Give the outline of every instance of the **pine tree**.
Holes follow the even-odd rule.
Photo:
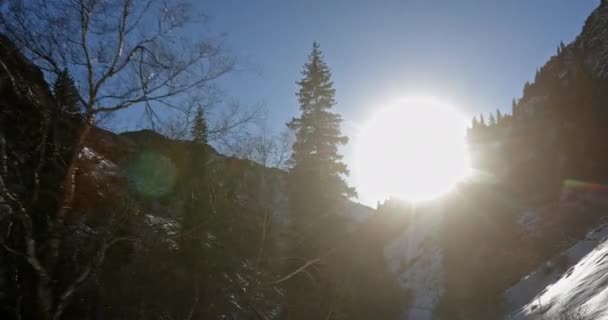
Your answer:
[[[483,114],[480,114],[480,122],[479,122],[481,127],[485,127],[486,125],[485,120]]]
[[[499,124],[503,121],[502,120],[503,117],[501,112],[498,108],[496,111],[496,123]]]
[[[477,129],[479,125],[479,123],[476,116],[474,116],[472,120],[471,129]]]
[[[200,144],[205,145],[208,141],[208,130],[203,108],[199,105],[196,111],[191,130],[192,141],[196,144]]]
[[[530,82],[527,81],[524,85],[523,90],[523,97],[528,97],[530,93],[530,90],[532,86],[530,83]]]
[[[513,97],[512,102],[512,109],[511,114],[514,115],[515,115],[517,107],[517,102]]]
[[[563,41],[560,41],[560,44],[558,48],[558,54],[560,54],[564,52],[565,48],[565,43],[564,45]]]
[[[325,64],[319,45],[315,42],[302,72],[303,78],[297,82],[299,89],[297,93],[301,114],[298,118],[294,118],[286,125],[295,132],[296,139],[294,143],[289,172],[289,197],[291,209],[291,227],[294,237],[292,254],[306,261],[323,256],[325,265],[318,275],[316,284],[306,277],[295,277],[287,283],[287,311],[289,319],[320,319],[329,314],[328,305],[332,305],[334,309],[340,309],[335,300],[328,301],[344,294],[340,292],[336,284],[343,268],[337,260],[337,253],[328,258],[327,254],[343,242],[345,221],[339,213],[346,198],[355,195],[354,189],[349,187],[344,179],[348,172],[347,166],[343,162],[338,150],[340,146],[346,144],[349,140],[340,131],[341,115],[330,112],[335,103],[335,93],[329,67]],[[300,260],[293,260],[285,268],[289,272],[303,265]]]
[[[68,72],[65,68],[58,76],[54,84],[54,88],[53,89],[56,103],[58,108],[60,112],[79,117],[82,111],[78,91],[73,81]]]
[[[50,114],[53,128],[51,134],[55,143],[53,147],[54,152],[59,156],[64,157],[68,156],[71,152],[73,146],[73,142],[77,135],[82,118],[82,110],[78,91],[66,68],[65,68],[58,76],[53,86],[53,91],[55,102],[55,107]],[[63,145],[63,147],[58,146]]]
[[[339,146],[344,145],[348,142],[348,138],[341,135],[340,126],[342,119],[340,115],[329,111],[335,104],[335,91],[331,77],[331,71],[323,60],[323,56],[318,43],[315,42],[308,60],[302,72],[303,78],[297,83],[300,88],[297,94],[301,112],[301,116],[293,119],[286,125],[295,132],[296,140],[293,146],[293,152],[290,162],[290,174],[294,183],[299,184],[308,179],[307,185],[317,189],[323,197],[335,199],[354,196],[355,192],[353,188],[348,187],[343,177],[349,173],[347,167],[342,161],[342,156],[338,152]]]
[[[495,118],[493,113],[490,113],[489,120],[489,126],[495,126],[496,124],[496,118]]]
[[[200,229],[204,223],[206,218],[210,213],[210,199],[208,190],[207,171],[208,150],[207,145],[207,139],[208,131],[203,109],[200,105],[196,112],[191,128],[192,142],[190,146],[190,167],[191,171],[188,177],[188,192],[186,192],[185,207],[184,217],[182,223],[182,237],[181,246],[186,254],[192,254],[200,240],[200,236],[202,233]],[[194,231],[199,229],[199,233]]]

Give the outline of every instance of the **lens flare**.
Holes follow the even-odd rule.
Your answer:
[[[165,195],[173,189],[175,183],[177,172],[175,165],[171,160],[165,156],[156,153],[148,152],[143,152],[128,166],[128,176],[132,186],[138,193],[146,197],[155,198]]]

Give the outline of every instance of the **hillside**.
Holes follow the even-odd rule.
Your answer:
[[[506,299],[515,307],[506,318],[520,319],[535,318],[540,315],[544,319],[561,319],[560,317],[569,316],[574,319],[602,319],[607,316],[605,306],[602,300],[602,294],[606,288],[605,273],[607,267],[604,261],[606,254],[606,245],[605,241],[608,234],[608,226],[604,225],[588,233],[586,238],[578,242],[573,246],[548,262],[538,270],[528,276],[506,292]]]
[[[287,172],[247,160],[221,155],[210,146],[172,140],[152,130],[116,133],[93,127],[76,158],[74,180],[74,198],[60,226],[55,223],[54,208],[60,207],[60,197],[66,189],[62,183],[82,120],[81,116],[61,109],[57,89],[51,90],[39,68],[26,59],[9,40],[0,35],[0,155],[0,225],[3,229],[0,276],[0,319],[37,319],[39,308],[66,318],[142,318],[146,319],[199,318],[271,319],[285,312],[286,284],[290,281],[334,281],[340,310],[354,318],[369,319],[372,314],[396,318],[407,301],[406,293],[398,288],[382,257],[383,238],[379,237],[372,209],[350,201],[340,202],[334,220],[324,223],[331,233],[341,238],[329,252],[321,253],[311,262],[297,256],[286,184]],[[192,178],[200,176],[201,165],[205,168],[206,194],[211,200],[211,207],[197,212],[204,221],[191,231],[183,227],[192,194]],[[45,254],[56,237],[62,240],[55,259]],[[331,268],[343,270],[328,280],[320,278]],[[195,155],[202,152],[208,155],[205,163],[195,165]],[[34,306],[56,305],[51,311],[42,307],[20,308],[27,304]],[[41,245],[39,250],[26,251],[32,243]],[[361,301],[375,301],[367,306]],[[357,278],[356,284],[347,280]]]
[[[608,155],[604,138],[607,134],[608,78],[606,71],[608,64],[608,4],[603,0],[600,5],[587,19],[579,36],[570,44],[559,46],[556,54],[537,71],[534,81],[525,84],[522,97],[513,101],[512,114],[499,117],[495,123],[482,125],[475,121],[469,133],[478,168],[495,175],[503,186],[505,193],[520,210],[513,218],[522,227],[519,232],[527,238],[515,255],[521,280],[513,282],[505,291],[504,310],[505,317],[531,315],[547,312],[547,318],[574,319],[573,309],[587,302],[603,285],[601,280],[590,275],[601,271],[601,260],[593,261],[602,252],[605,228],[592,231],[601,224],[608,211],[607,201],[608,195],[603,187],[608,181],[606,162]],[[586,306],[587,311],[602,319],[599,307],[590,302]]]
[[[25,33],[0,35],[0,319],[31,320],[91,319],[231,320],[446,320],[529,319],[592,320],[608,318],[606,299],[608,257],[608,108],[608,0],[590,14],[575,42],[557,45],[557,52],[537,70],[534,80],[525,84],[520,98],[514,99],[511,114],[492,114],[488,122],[474,117],[467,134],[475,171],[450,192],[432,200],[411,203],[391,198],[373,209],[353,201],[355,192],[346,177],[350,169],[340,150],[350,139],[341,133],[342,116],[332,108],[336,103],[332,74],[318,43],[314,43],[297,85],[301,115],[286,123],[295,136],[288,170],[267,167],[249,159],[221,154],[221,143],[210,139],[209,117],[217,116],[204,104],[215,99],[215,81],[235,66],[213,39],[189,46],[176,46],[177,36],[163,27],[183,27],[189,6],[170,8],[161,0],[157,9],[129,1],[90,2],[91,9],[66,1],[63,7],[81,13],[74,19],[54,16],[58,8],[36,17],[53,22],[47,25],[16,20],[15,29]],[[176,140],[150,129],[117,133],[99,128],[94,121],[101,115],[143,104],[150,114],[158,108],[190,103],[195,110],[188,139]],[[404,134],[417,135],[400,123],[373,139],[372,144],[387,144],[370,153],[370,173],[391,158],[382,150],[404,150],[404,156],[383,170],[398,176],[413,151],[402,145]],[[62,38],[59,32],[37,43],[23,34],[43,35],[58,20],[79,28],[84,39]],[[154,18],[159,18],[159,35],[139,42],[139,35],[123,36],[139,24],[144,34]],[[235,137],[252,150],[271,153],[261,137]],[[27,47],[38,43],[57,53],[53,57]],[[119,33],[116,48],[100,39]],[[433,164],[420,161],[420,173],[438,168]],[[0,17],[11,17],[7,9],[0,3]],[[418,119],[413,112],[412,125],[435,119]],[[110,10],[122,10],[122,16],[114,17]],[[239,121],[226,124],[225,128],[242,125]]]

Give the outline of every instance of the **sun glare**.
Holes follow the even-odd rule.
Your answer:
[[[457,183],[470,174],[470,164],[465,137],[467,121],[453,106],[432,97],[418,97],[401,100],[386,106],[375,113],[359,133],[355,145],[355,162],[353,173],[361,200],[383,200],[389,197],[395,197],[408,201],[421,201],[430,200],[448,192]]]

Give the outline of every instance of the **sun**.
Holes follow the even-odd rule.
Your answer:
[[[378,110],[360,131],[356,138],[354,151],[355,155],[353,173],[358,192],[362,200],[382,201],[390,196],[413,202],[431,200],[448,192],[460,181],[467,177],[471,173],[469,156],[465,138],[467,122],[465,117],[455,108],[447,103],[431,97],[410,97],[388,105]]]

